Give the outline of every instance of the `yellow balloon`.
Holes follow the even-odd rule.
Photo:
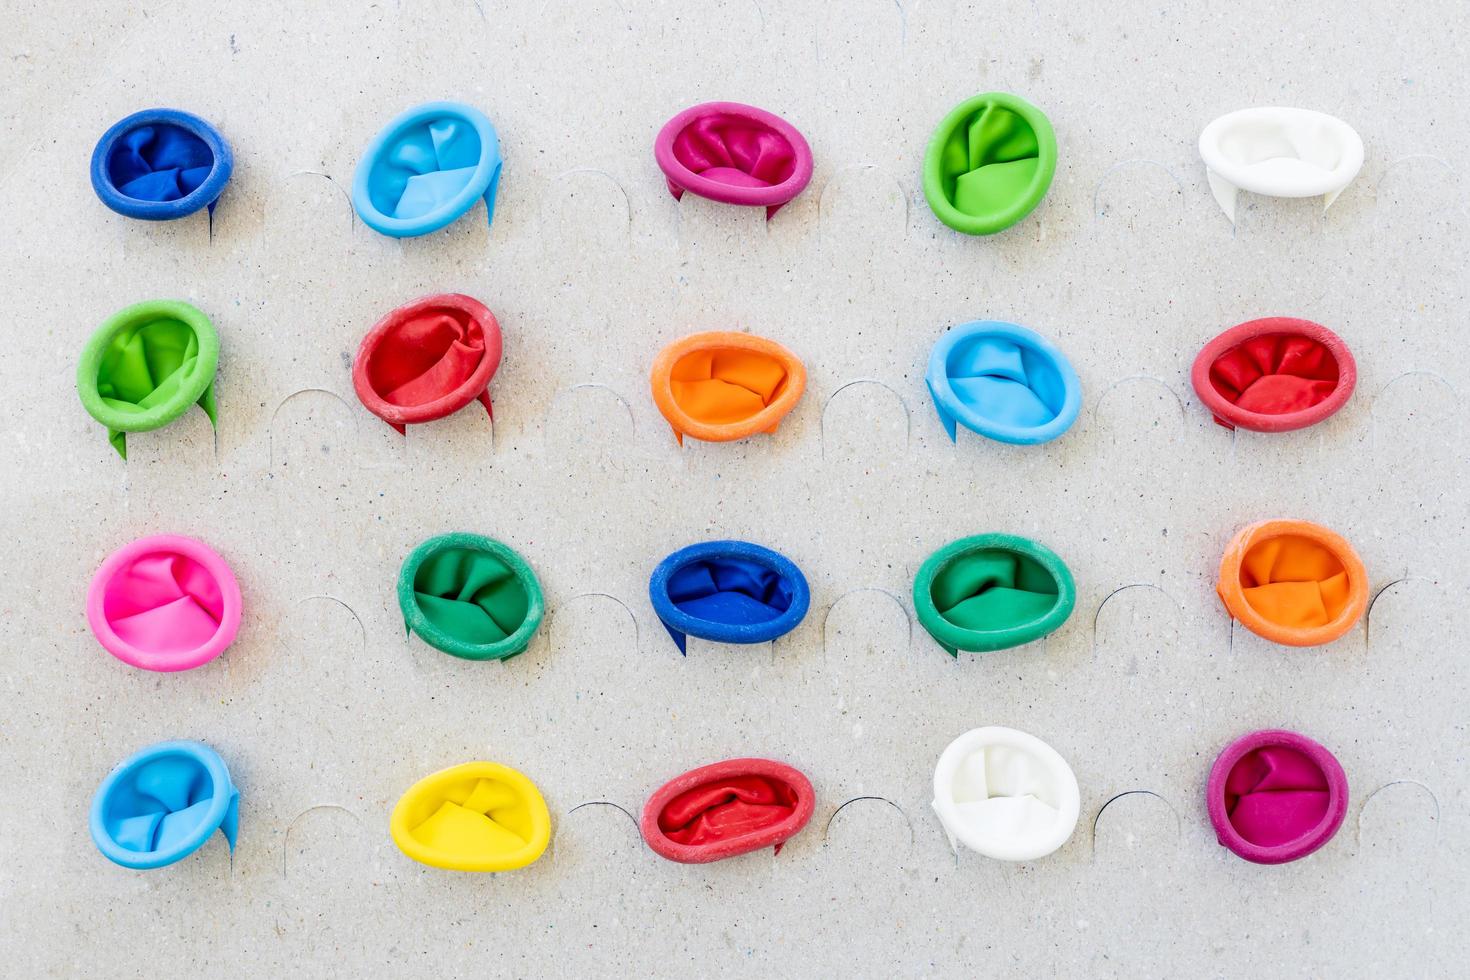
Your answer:
[[[407,790],[395,806],[390,819],[390,833],[402,853],[421,863],[450,870],[480,872],[515,870],[535,862],[548,846],[551,833],[550,816],[543,797],[531,780],[515,769],[494,762],[476,761],[457,765],[426,776]]]

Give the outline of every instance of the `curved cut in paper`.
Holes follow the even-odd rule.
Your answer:
[[[957,106],[943,119],[932,136],[924,159],[923,180],[924,195],[936,216],[949,227],[970,235],[991,235],[1018,223],[1035,209],[1049,189],[1057,162],[1057,143],[1049,120],[1037,107],[1013,94],[993,92],[976,95]]]
[[[1005,727],[984,727],[968,732],[953,741],[942,753],[935,769],[933,806],[953,849],[960,844],[988,857],[1006,861],[1031,861],[1047,856],[1065,844],[1074,831],[1080,812],[1080,792],[1074,773],[1064,758],[1046,743],[1029,734]]]
[[[1205,346],[1195,360],[1190,378],[1198,396],[1221,426],[1267,432],[1279,432],[1304,428],[1328,418],[1344,406],[1355,388],[1357,374],[1355,360],[1345,342],[1328,328],[1311,321],[1289,317],[1271,317],[1249,321],[1230,328]]]
[[[1298,733],[1282,730],[1264,730],[1245,735],[1226,748],[1212,765],[1207,788],[1207,809],[1221,844],[1241,857],[1256,863],[1279,864],[1300,859],[1322,847],[1335,835],[1345,818],[1348,802],[1348,783],[1343,769],[1334,756],[1320,744]]]
[[[744,644],[771,641],[795,628],[805,616],[811,602],[808,584],[800,569],[786,557],[770,549],[749,542],[725,540],[692,544],[668,556],[655,568],[648,588],[654,610],[682,653],[686,653],[687,635],[718,642]]]
[[[550,815],[541,793],[529,778],[509,766],[487,761],[470,761],[434,773],[413,784],[396,803],[390,818],[390,834],[402,853],[418,862],[442,869],[471,872],[497,872],[522,868],[536,861],[545,852],[551,837]]]
[[[1081,408],[1081,385],[1068,359],[1053,343],[1027,328],[1001,321],[971,321],[948,330],[933,347],[925,378],[942,425],[953,442],[959,425],[993,440],[1012,444],[1031,445],[1053,440],[1071,428]]]
[[[1365,613],[1368,601],[1367,573],[1358,555],[1344,538],[1325,528],[1307,521],[1278,519],[1255,523],[1242,528],[1230,542],[1221,561],[1217,591],[1230,615],[1257,635],[1290,646],[1314,646],[1334,641],[1352,629]]]
[[[200,666],[219,656],[235,639],[241,619],[242,601],[238,584],[228,565],[210,547],[195,539],[174,535],[157,535],[134,541],[108,557],[93,577],[87,596],[87,618],[93,634],[108,653],[133,666],[154,671],[180,671]]]
[[[774,341],[738,332],[707,332],[687,336],[665,347],[656,358],[650,376],[654,401],[682,446],[685,435],[711,442],[735,441],[757,433],[774,434],[781,420],[794,409],[806,386],[806,370],[795,354]]]
[[[708,863],[772,846],[778,854],[782,845],[806,826],[814,811],[815,799],[811,781],[795,767],[767,759],[745,758],[723,761],[691,770],[663,785],[650,796],[642,812],[639,829],[651,849],[662,857],[681,863]]]
[[[355,172],[352,197],[356,211],[367,226],[389,237],[414,237],[441,229],[465,214],[477,200],[484,199],[488,223],[492,222],[502,162],[497,133],[487,117],[476,108],[455,102],[431,102],[409,109],[390,122],[366,148]]]
[[[212,210],[231,175],[234,161],[228,144],[216,128],[198,116],[175,109],[157,108],[133,113],[110,127],[97,143],[92,156],[90,174],[94,191],[106,206],[121,215],[146,220],[167,220],[184,217],[206,207]]]
[[[1313,110],[1285,107],[1254,107],[1231,112],[1210,122],[1201,133],[1199,147],[1214,198],[1233,224],[1235,220],[1239,190],[1270,196],[1292,198],[1323,196],[1324,213],[1357,175],[1364,161],[1364,147],[1360,135],[1341,119]]]
[[[398,581],[398,599],[407,629],[437,649],[458,657],[474,660],[502,660],[525,652],[544,615],[544,601],[538,579],[524,558],[503,543],[474,533],[450,533],[425,540],[405,559]]]
[[[126,460],[126,433],[158,430],[181,416],[195,403],[203,409],[213,426],[217,419],[214,384],[219,355],[219,338],[211,322],[199,309],[181,301],[153,299],[119,310],[95,331],[84,348],[77,369],[77,391],[86,411],[107,429],[109,443]]]
[[[217,830],[223,834],[232,851],[238,834],[239,796],[222,759],[209,747],[198,742],[175,741],[155,744],[136,753],[112,771],[97,790],[90,812],[90,832],[95,844],[106,858],[122,866],[139,870],[155,869],[177,862],[202,846]]]
[[[1004,649],[1040,639],[1063,625],[1075,606],[1076,590],[1070,571],[1054,552],[1032,540],[1012,535],[991,533],[956,540],[928,557],[915,577],[913,598],[920,623],[942,647],[955,657],[959,651],[982,652]]]
[[[806,141],[793,125],[765,110],[734,102],[714,102],[693,106],[668,121],[655,139],[655,158],[675,199],[680,199],[685,191],[722,203],[766,207],[768,219],[805,189],[813,173],[813,157]]]
[[[361,343],[352,366],[353,385],[364,407],[402,433],[408,425],[441,419],[478,400],[494,419],[488,388],[502,358],[502,335],[497,319],[481,302],[464,294],[437,294],[419,299],[390,311],[372,327]]]

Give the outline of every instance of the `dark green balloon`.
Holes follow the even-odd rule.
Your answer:
[[[1075,585],[1068,568],[1056,554],[1031,539],[993,532],[957,540],[932,554],[921,567],[914,581],[914,601],[920,623],[942,647],[955,656],[959,650],[979,652],[1000,650],[1036,640],[1054,631],[1066,621],[1075,604]]]

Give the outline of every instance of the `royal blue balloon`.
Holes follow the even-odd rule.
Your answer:
[[[809,608],[810,596],[807,582],[797,566],[779,553],[752,543],[740,541],[713,541],[688,546],[666,557],[650,576],[650,597],[656,613],[682,653],[686,651],[686,635],[727,643],[759,643],[784,635],[801,622]]]
[[[239,795],[220,756],[204,744],[187,741],[169,741],[146,747],[116,767],[99,787],[90,811],[90,832],[95,843],[104,856],[123,867],[144,870],[170,865],[195,851],[218,830],[223,833],[232,851],[238,834]]]
[[[1080,382],[1068,359],[1053,343],[1027,328],[1001,321],[974,321],[956,327],[945,333],[932,349],[926,379],[939,416],[951,440],[957,439],[957,424],[989,438],[1006,443],[1027,445],[1050,441],[1071,427],[1081,408]]]
[[[465,214],[479,198],[485,201],[488,223],[492,220],[502,162],[496,130],[485,115],[471,106],[450,102],[432,102],[409,109],[390,122],[367,147],[354,174],[352,204],[366,225],[390,237],[415,237],[443,228]]]
[[[157,107],[131,114],[109,128],[96,145],[91,162],[91,181],[98,196],[112,211],[143,220],[167,220],[183,217],[215,204],[231,175],[234,161],[228,143],[212,125],[191,113]]]

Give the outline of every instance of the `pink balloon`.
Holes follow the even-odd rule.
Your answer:
[[[136,540],[110,555],[94,575],[88,591],[86,609],[90,628],[102,646],[115,657],[137,668],[164,672],[191,669],[213,660],[233,642],[239,627],[242,604],[238,583],[227,564],[212,549],[195,539],[174,535],[159,535]]]

